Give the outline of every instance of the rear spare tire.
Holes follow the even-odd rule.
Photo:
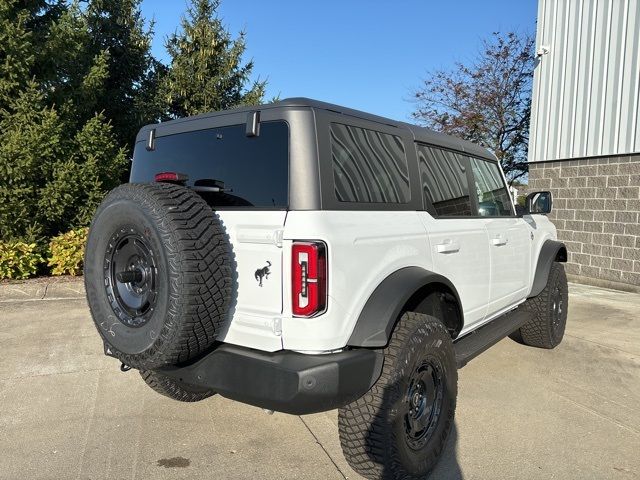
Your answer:
[[[87,299],[94,322],[110,353],[131,367],[147,370],[188,361],[210,348],[228,315],[234,290],[232,248],[220,220],[206,203],[194,192],[184,187],[167,184],[125,184],[111,191],[98,208],[90,228],[85,256],[84,274]]]
[[[181,382],[179,382],[157,371],[140,371],[140,374],[148,386],[158,393],[174,400],[185,402],[195,402],[203,400],[210,397],[216,393],[214,391],[194,386]]]

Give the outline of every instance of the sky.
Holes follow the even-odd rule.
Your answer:
[[[490,37],[493,31],[535,32],[537,0],[401,0],[391,1],[373,0],[311,1],[297,0],[222,0],[218,14],[234,38],[243,29],[246,33],[247,48],[244,59],[254,61],[254,78],[268,79],[266,99],[303,96],[362,110],[394,119],[407,121],[415,107],[410,96],[429,72],[440,69],[450,70],[457,62],[469,62],[478,54],[482,39]],[[180,19],[186,8],[186,0],[142,0],[142,11],[146,19],[155,19],[154,55],[166,63],[168,59],[164,48],[164,39],[179,28]]]

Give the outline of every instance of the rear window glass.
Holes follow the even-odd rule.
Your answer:
[[[466,169],[463,156],[455,152],[418,144],[417,149],[421,183],[426,204],[431,203],[437,216],[472,216],[472,211]]]
[[[331,123],[331,143],[333,174],[336,198],[342,202],[375,203],[408,203],[410,199],[409,177],[405,150],[401,137],[343,124]]]
[[[288,204],[288,126],[284,121],[261,122],[259,137],[246,137],[246,125],[235,125],[170,135],[156,138],[154,151],[147,151],[144,142],[136,144],[130,180],[142,183],[153,182],[156,174],[163,172],[174,172],[188,175],[187,185],[195,189],[209,204],[219,207],[239,207],[286,208]]]

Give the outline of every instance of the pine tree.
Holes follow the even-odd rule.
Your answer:
[[[143,100],[155,97],[157,89],[157,70],[162,68],[150,53],[154,25],[147,27],[140,11],[140,0],[90,0],[84,13],[90,39],[86,50],[92,60],[106,52],[108,74],[105,81],[104,90],[98,98],[95,112],[104,112],[105,117],[109,120],[120,145],[125,146],[129,149],[133,146],[137,132],[141,126],[154,120],[159,116],[159,112],[154,112]]]
[[[63,126],[56,111],[45,106],[44,97],[35,82],[29,82],[23,92],[10,102],[9,107],[12,113],[4,115],[0,121],[0,241],[19,239],[34,242],[42,239],[47,229],[42,222],[42,216],[38,209],[38,201],[40,190],[51,175],[53,166],[65,153]]]
[[[171,60],[168,73],[161,79],[160,96],[165,103],[170,117],[182,117],[217,110],[221,110],[240,105],[251,105],[261,103],[266,85],[264,81],[255,81],[249,89],[244,88],[250,78],[253,67],[252,61],[243,64],[242,58],[246,48],[244,31],[240,33],[238,39],[233,39],[216,14],[220,0],[193,0],[181,22],[182,31],[171,35],[165,44]]]
[[[9,113],[9,104],[25,86],[30,76],[35,60],[35,54],[32,41],[32,33],[27,30],[28,12],[17,8],[17,0],[5,0],[0,2],[0,115]]]
[[[90,119],[103,110],[109,73],[109,63],[111,59],[108,48],[94,54],[90,47],[91,37],[87,20],[77,3],[73,3],[63,14],[52,28],[46,47],[50,52],[50,63],[55,66],[56,75],[40,82],[47,93],[48,103],[57,107],[72,132],[78,131]]]
[[[0,110],[8,111],[10,100],[15,98],[26,86],[29,81],[35,78],[39,81],[48,75],[55,74],[52,66],[49,61],[49,52],[43,47],[47,42],[50,35],[50,29],[60,16],[66,7],[63,0],[1,0],[0,5]]]
[[[52,235],[69,230],[73,227],[88,225],[98,204],[110,190],[119,184],[119,177],[127,162],[125,150],[117,146],[112,127],[101,113],[89,120],[73,139],[74,154],[56,160],[47,182],[41,189],[39,194],[38,209],[47,223],[47,234]]]
[[[112,112],[127,109],[127,116],[121,124],[133,136],[142,122],[135,110],[135,97],[148,72],[137,74],[115,69],[112,51],[127,56],[127,42],[133,44],[144,61],[148,60],[149,45],[134,34],[126,33],[129,27],[142,31],[142,21],[137,12],[137,1],[120,2],[127,17],[113,15],[111,10],[103,11],[103,24],[95,19],[101,15],[97,10],[82,9],[77,2],[68,6],[60,0],[1,0],[0,5],[0,240],[17,239],[43,243],[46,238],[88,223],[96,207],[106,193],[120,182],[127,167],[125,144],[103,111],[106,104]],[[121,25],[110,33],[109,21]],[[123,73],[119,80],[114,77],[114,71]],[[118,2],[106,2],[113,10]],[[139,63],[137,71],[145,70]]]
[[[182,22],[182,33],[173,35],[166,44],[172,59],[170,69],[159,63],[150,53],[152,27],[148,27],[140,12],[140,0],[89,0],[81,6],[81,0],[0,0],[0,241],[15,239],[44,243],[48,237],[88,224],[95,208],[107,192],[121,181],[127,169],[127,158],[140,125],[162,118],[187,115],[244,104],[256,104],[262,100],[266,83],[258,81],[246,89],[254,63],[241,61],[245,50],[244,33],[234,40],[217,17],[218,0],[195,0]]]
[[[18,239],[30,242],[42,242],[45,238],[88,224],[95,209],[105,194],[119,183],[119,177],[127,162],[125,150],[119,147],[111,128],[103,115],[99,114],[90,119],[77,134],[70,138],[68,134],[69,130],[54,108],[46,107],[44,97],[35,82],[30,82],[25,90],[11,103],[12,114],[4,117],[0,122],[0,240]]]

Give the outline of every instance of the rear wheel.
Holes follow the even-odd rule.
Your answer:
[[[178,382],[158,372],[152,371],[141,371],[140,373],[146,384],[158,393],[174,400],[185,402],[194,402],[203,400],[215,394],[213,390],[202,389],[180,382]]]
[[[339,432],[343,452],[348,462],[355,471],[367,478],[400,478],[404,479],[423,478],[434,468],[445,446],[447,438],[453,424],[457,393],[457,367],[451,338],[445,326],[435,317],[407,311],[400,319],[384,352],[385,357],[383,371],[380,378],[364,396],[339,410]]]
[[[560,263],[554,262],[550,271],[547,283],[544,289],[538,296],[528,299],[520,308],[529,311],[533,314],[533,318],[512,335],[514,339],[530,346],[548,349],[553,349],[562,342],[566,326],[568,307],[568,286],[564,266]]]

